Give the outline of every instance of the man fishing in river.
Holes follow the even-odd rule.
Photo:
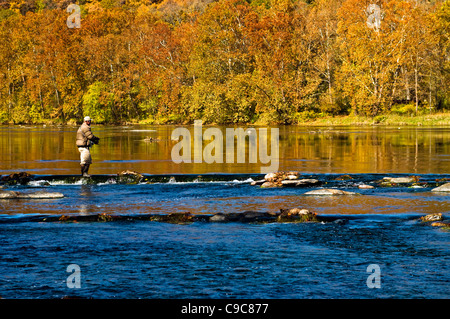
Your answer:
[[[92,162],[92,160],[89,148],[94,144],[98,144],[99,138],[95,136],[91,131],[91,120],[89,116],[86,116],[83,123],[80,127],[77,132],[76,140],[76,144],[80,153],[81,176],[86,177],[91,177],[88,173],[89,167]]]

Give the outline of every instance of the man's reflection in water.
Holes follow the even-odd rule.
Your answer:
[[[81,196],[87,199],[87,203],[81,203],[79,206],[79,211],[80,215],[87,215],[94,214],[99,212],[99,206],[90,203],[90,198],[93,198],[92,185],[81,185],[81,189],[80,196]]]

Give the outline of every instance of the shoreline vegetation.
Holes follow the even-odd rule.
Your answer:
[[[364,0],[81,0],[76,2],[79,13],[66,11],[71,1],[59,0],[13,0],[0,3],[0,124],[77,124],[86,114],[94,119],[96,124],[189,124],[201,119],[204,124],[265,125],[303,124],[308,125],[384,124],[389,125],[449,125],[450,97],[448,89],[450,81],[450,2],[442,0],[379,0],[371,2]],[[74,27],[72,19],[74,14],[79,23]]]
[[[450,126],[450,112],[439,112],[441,113],[418,115],[382,115],[375,117],[348,115],[333,116],[325,115],[321,115],[315,118],[305,120],[301,122],[288,125],[299,126],[359,126],[425,126],[429,127]],[[34,126],[38,125],[59,126],[63,125],[72,126],[79,126],[81,122],[70,121],[67,123],[63,123],[51,121],[42,121],[38,123],[30,123],[22,124],[6,123],[0,124],[0,126]],[[160,123],[157,121],[150,123],[147,121],[127,121],[120,123],[108,124],[113,126],[128,125],[162,125],[193,125],[193,123],[186,122]],[[240,126],[253,126],[268,125],[263,123],[240,123]],[[221,125],[222,126],[227,124],[234,125],[234,123],[207,123],[203,126]]]
[[[320,126],[371,126],[375,125],[398,126],[450,126],[450,112],[446,113],[442,113],[419,115],[406,116],[404,115],[382,115],[375,117],[353,116],[326,116],[318,118],[299,124],[299,125]]]

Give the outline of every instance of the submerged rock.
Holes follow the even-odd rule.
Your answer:
[[[421,177],[414,176],[410,176],[412,177],[385,177],[380,181],[378,181],[379,185],[385,187],[391,187],[402,186],[406,184],[412,184],[416,185],[416,184],[420,178]]]
[[[289,222],[318,222],[319,220],[316,214],[305,209],[293,208],[295,209],[280,209],[279,213],[266,212],[252,211],[247,211],[240,213],[218,213],[210,217],[209,217],[208,221],[213,222],[232,222],[255,223]]]
[[[348,222],[348,220],[346,219],[337,219],[333,221],[334,224],[343,225],[347,224]]]
[[[294,208],[292,209],[280,209],[280,213],[265,212],[251,211],[247,211],[240,213],[218,213],[210,217],[209,220],[211,222],[231,222],[254,223],[262,223],[285,222],[298,222],[315,221],[319,221],[316,214],[309,211],[305,209]]]
[[[303,195],[319,195],[323,196],[340,195],[360,195],[360,194],[352,192],[345,191],[337,189],[317,189],[319,190],[315,190],[307,192]]]
[[[213,215],[209,217],[207,221],[212,222],[232,222],[255,223],[289,222],[318,222],[319,220],[316,214],[305,209],[293,208],[295,209],[280,209],[280,213],[267,212],[251,211],[247,211],[240,213],[218,213]]]
[[[421,222],[426,223],[434,227],[440,227],[445,230],[450,230],[450,222],[443,221],[443,217],[441,213],[433,213],[420,217],[419,219]]]
[[[118,216],[105,213],[98,213],[100,214],[78,215],[70,215],[52,216],[46,217],[41,221],[46,222],[56,222],[54,221],[61,222],[107,222],[111,221],[122,220],[126,218],[125,216]]]
[[[177,224],[188,224],[194,222],[220,222],[224,223],[228,222],[243,223],[298,223],[309,222],[332,223],[342,225],[348,222],[345,218],[338,218],[326,216],[318,216],[317,214],[306,209],[294,208],[292,209],[282,209],[278,212],[269,212],[247,211],[239,213],[217,213],[213,215],[201,214],[191,214],[190,212],[163,214],[144,214],[122,215],[116,215],[107,213],[103,213],[83,215],[64,215],[58,216],[54,215],[42,217],[37,217],[35,220],[39,222],[102,222],[125,221],[142,221],[163,222]]]
[[[12,173],[8,175],[4,176],[1,177],[1,181],[6,184],[12,185],[16,184],[20,184],[24,185],[27,184],[32,178],[34,176],[26,172],[20,172],[18,173]]]
[[[99,215],[98,213],[98,221],[112,221],[113,219],[112,215],[104,213],[100,213]]]
[[[236,215],[232,217],[238,217],[236,221],[245,222],[266,222],[273,221],[276,216],[277,215],[269,212],[248,211],[246,211],[242,213],[233,214]]]
[[[17,192],[17,191],[0,190],[0,199],[46,199],[63,198],[64,196],[62,193],[56,192],[39,191],[28,193]]]
[[[194,219],[194,215],[193,215],[189,212],[185,212],[183,213],[172,213],[165,215],[156,215],[152,217],[150,217],[150,220],[157,221],[180,224],[191,223],[195,221]]]
[[[220,213],[216,214],[209,219],[210,221],[229,222],[242,222],[246,223],[263,222],[274,222],[276,219],[276,214],[268,212],[248,211],[240,213]]]
[[[354,178],[349,175],[343,175],[338,177],[334,180],[339,181],[351,180]]]
[[[444,184],[438,187],[431,190],[433,192],[450,192],[450,183],[445,183],[447,184]]]
[[[450,228],[450,223],[443,222],[437,221],[439,222],[433,222],[432,221],[431,226],[438,227]]]
[[[38,199],[49,199],[58,198],[62,198],[65,196],[61,193],[57,192],[37,191],[38,192],[26,193],[20,193],[17,198],[21,198]]]
[[[17,198],[18,194],[19,193],[14,191],[0,190],[0,199],[4,199]]]
[[[319,222],[319,220],[316,213],[310,211],[306,209],[292,208],[294,209],[280,209],[280,213],[277,217],[277,222]]]

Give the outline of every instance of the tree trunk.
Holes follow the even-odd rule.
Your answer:
[[[410,99],[410,96],[409,83],[407,70],[405,67],[403,70],[405,83],[406,99],[409,103]]]
[[[10,65],[8,62],[8,76],[9,80],[8,89],[9,100],[8,105],[8,120],[11,121],[12,105],[12,96],[14,89],[14,83],[11,79],[11,72]]]
[[[331,106],[333,103],[332,91],[331,76],[330,60],[329,53],[329,40],[328,21],[326,24],[326,56],[327,62],[326,60],[327,70],[328,90],[329,98],[329,102]]]
[[[429,83],[429,111],[431,114],[432,106],[432,73],[430,68]]]
[[[417,115],[418,109],[418,74],[417,65],[416,63],[416,68],[414,69],[415,77],[415,111]]]

